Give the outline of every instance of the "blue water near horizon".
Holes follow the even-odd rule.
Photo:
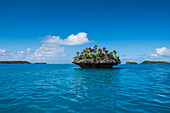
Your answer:
[[[48,65],[40,64],[0,64],[0,113],[68,113],[112,113],[122,113],[126,112],[133,113],[131,112],[142,113],[170,113],[170,65],[153,65],[149,64],[137,65],[127,65],[123,64],[113,67],[113,69],[83,69],[73,64],[46,64]]]

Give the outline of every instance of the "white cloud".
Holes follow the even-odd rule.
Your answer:
[[[30,53],[30,50],[32,49],[28,48],[27,49],[26,53]]]
[[[170,49],[169,49],[165,47],[161,47],[163,48],[158,48],[154,49],[157,51],[154,53],[149,54],[153,57],[170,57]]]
[[[33,55],[26,52],[22,51],[12,52],[8,51],[10,52],[5,51],[5,49],[0,49],[0,59],[5,59],[3,60],[12,59],[32,59],[33,56],[31,56]],[[28,49],[27,50],[28,52]]]
[[[65,39],[63,40],[62,38],[61,40],[59,36],[46,36],[46,40],[45,40],[42,42],[49,43],[54,43],[60,45],[81,45],[87,43],[89,43],[90,42],[87,37],[87,33],[81,32],[76,35],[73,34],[69,36]]]
[[[64,47],[60,47],[59,45],[53,44],[44,43],[43,45],[42,43],[42,46],[34,52],[34,56],[37,57],[46,57],[59,56],[63,55],[64,49]]]
[[[0,49],[0,53],[4,53],[5,51],[5,49]]]
[[[68,38],[61,41],[61,45],[80,45],[90,42],[87,37],[87,34],[85,33],[78,33],[77,35],[73,35],[73,34],[68,37]]]
[[[65,48],[60,46],[63,45],[80,45],[90,42],[87,37],[87,33],[81,32],[76,35],[73,35],[73,34],[69,36],[65,39],[63,40],[62,38],[61,40],[59,36],[52,36],[50,35],[45,37],[45,38],[46,39],[41,42],[43,43],[41,47],[34,52],[34,56],[35,58],[40,57],[45,57],[60,56],[64,56],[64,54],[63,53]]]
[[[60,37],[58,36],[47,36],[46,35],[45,40],[42,41],[42,45],[38,49],[31,53],[31,49],[29,48],[28,47],[26,51],[9,52],[5,52],[7,51],[4,49],[0,49],[0,59],[10,60],[11,59],[19,59],[19,60],[23,59],[28,60],[26,59],[33,60],[44,60],[50,57],[61,56],[65,56],[64,54],[64,50],[65,48],[61,46],[64,45],[81,45],[90,42],[87,37],[87,33],[81,32],[76,35],[73,34],[69,36],[65,39],[60,39]]]

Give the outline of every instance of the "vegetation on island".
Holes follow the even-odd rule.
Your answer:
[[[170,62],[160,61],[143,61],[143,62],[139,64],[170,64]]]
[[[118,60],[120,63],[120,61],[119,57],[116,56],[117,52],[118,51],[114,50],[111,52],[110,52],[105,48],[107,47],[103,47],[101,50],[101,48],[97,48],[97,45],[93,46],[95,47],[90,47],[85,49],[81,52],[77,52],[76,54],[78,55],[73,58],[75,60],[86,60],[90,59],[94,61],[95,60],[106,60],[110,58],[111,59]]]
[[[126,62],[126,64],[139,64],[136,62]]]

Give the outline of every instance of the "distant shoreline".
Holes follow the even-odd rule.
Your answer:
[[[26,61],[0,61],[0,64],[48,64],[45,62],[37,62],[33,63]],[[140,63],[134,62],[127,62],[124,64],[170,64],[170,62],[160,61],[144,61]]]
[[[33,63],[26,61],[0,61],[0,64],[48,64],[45,62],[37,62]]]
[[[160,61],[144,61],[140,63],[134,62],[126,62],[126,64],[170,64],[170,62]]]

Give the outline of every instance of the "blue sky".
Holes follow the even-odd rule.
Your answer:
[[[123,63],[127,61],[135,61],[140,62],[144,60],[157,60],[170,61],[170,0],[0,0],[0,60],[27,60],[32,62],[41,61],[45,61],[49,63],[71,63],[76,51],[80,51],[87,47],[93,46],[97,44],[100,48],[104,46],[111,51],[116,49]],[[48,40],[55,35],[55,39],[58,35],[62,40],[66,39],[73,34],[70,39],[59,43],[60,40],[52,42],[54,46],[49,45]],[[51,52],[50,53],[44,54],[43,52],[44,48]],[[78,36],[81,36],[88,40],[81,41]],[[35,53],[39,54],[35,57]],[[73,41],[69,41],[73,38]],[[75,37],[78,40],[74,40]],[[68,43],[74,43],[71,45]]]

